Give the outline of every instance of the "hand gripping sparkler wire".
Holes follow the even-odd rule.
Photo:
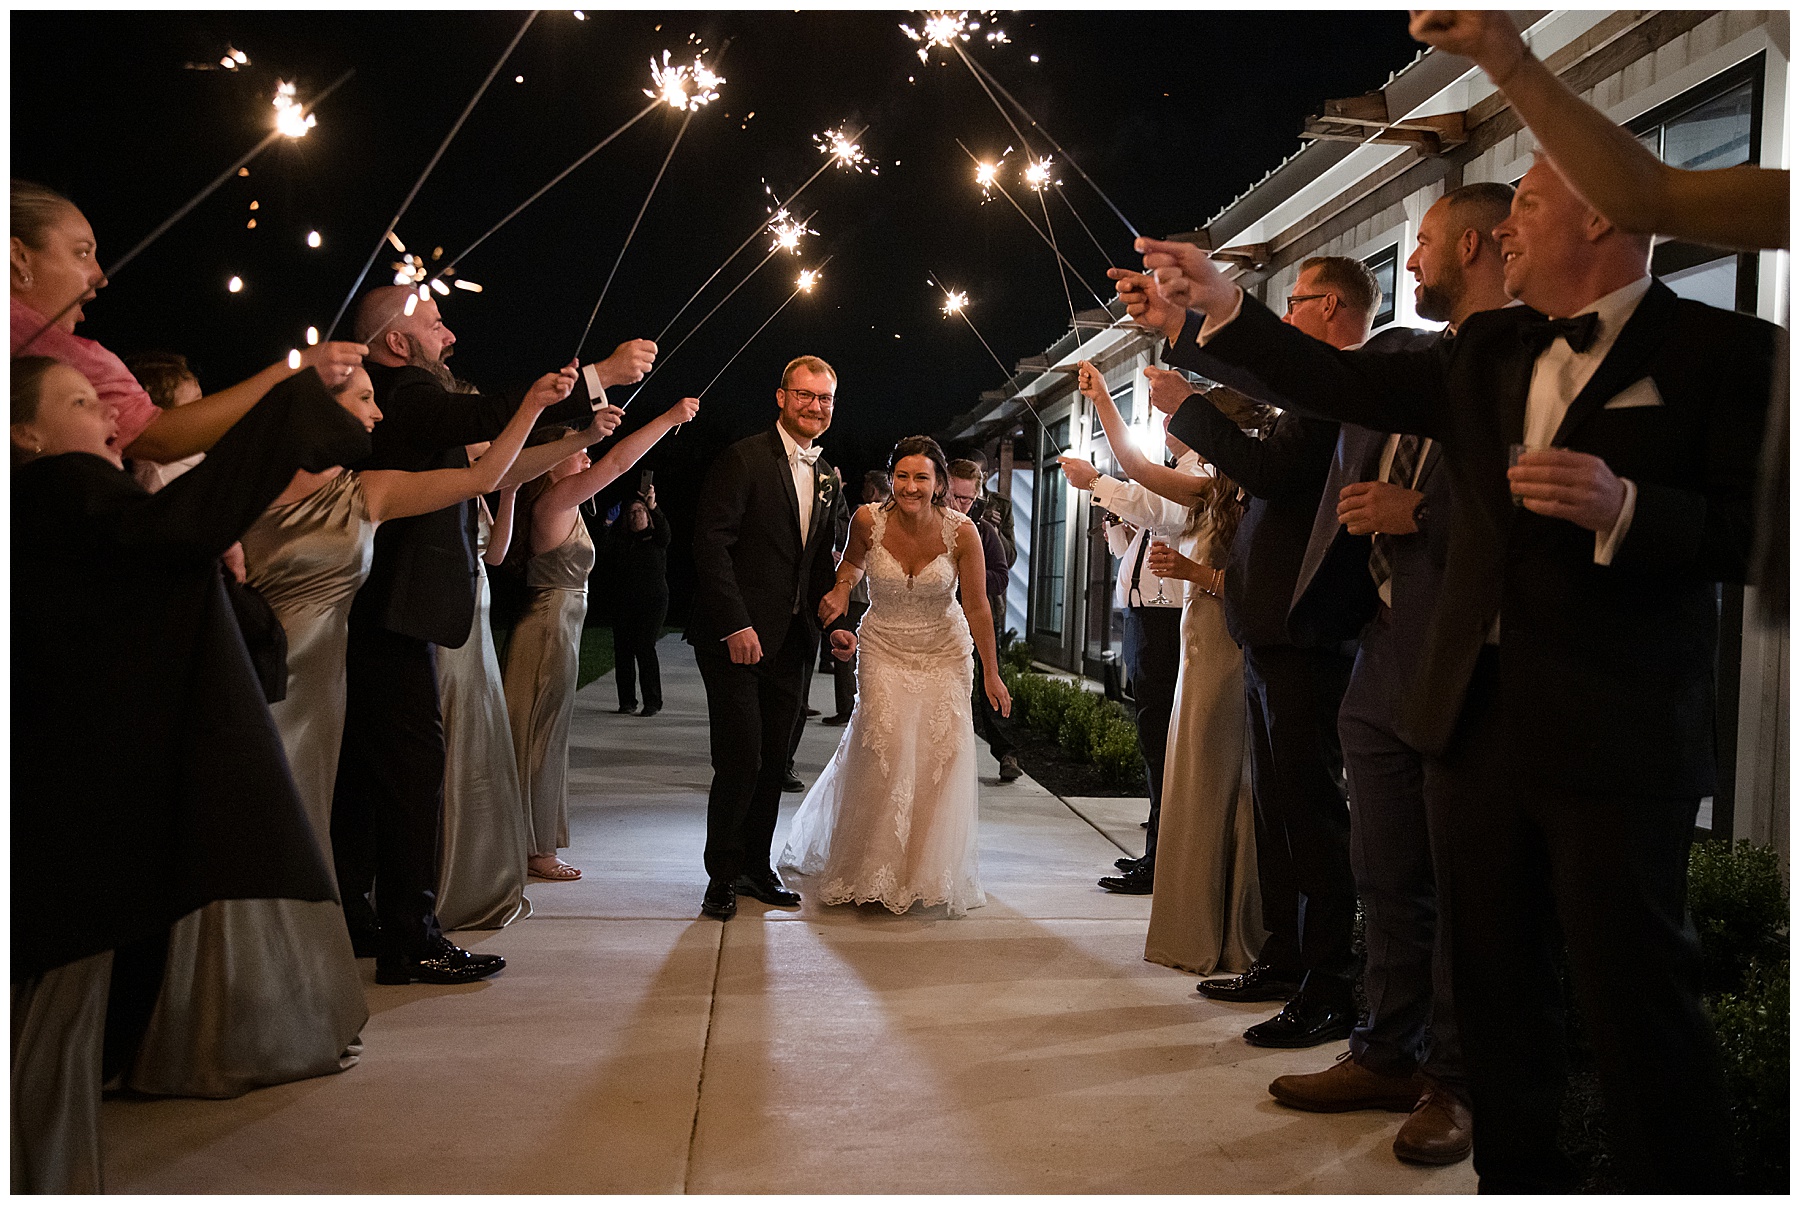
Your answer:
[[[290,101],[286,112],[303,112],[298,127],[290,121],[280,121],[270,133],[235,161],[104,271],[104,278],[109,281],[115,279],[123,269],[226,182],[281,137],[300,137],[311,127],[310,116],[322,102],[356,73],[353,68],[343,73],[304,108]],[[13,354],[23,354],[86,297],[84,293],[72,300],[19,347]],[[277,93],[278,107],[283,94]]]
[[[539,14],[539,10],[532,10],[440,144],[423,171],[410,189],[398,210],[377,241],[327,330],[325,340],[330,341],[349,306],[361,288],[376,258],[445,152],[514,50]]]

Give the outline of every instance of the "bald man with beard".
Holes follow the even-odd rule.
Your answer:
[[[377,983],[470,983],[502,969],[503,958],[464,951],[443,938],[434,910],[445,751],[435,666],[435,647],[461,647],[471,632],[476,598],[476,525],[473,503],[465,502],[428,514],[383,524],[375,539],[372,569],[352,608],[347,659],[347,706],[333,806],[332,845],[346,919],[359,956],[377,956]],[[370,350],[365,363],[383,416],[371,438],[374,453],[357,468],[421,471],[466,466],[465,445],[494,439],[517,409],[525,390],[495,395],[461,391],[445,363],[457,341],[433,301],[402,287],[382,287],[363,296],[355,324]],[[570,424],[581,430],[565,439],[527,450],[507,478],[515,483],[541,472],[579,447],[599,442],[617,428],[622,412],[605,404],[605,387],[640,381],[655,359],[655,344],[634,339],[600,362],[542,375],[527,388],[560,398],[543,412],[539,425]]]

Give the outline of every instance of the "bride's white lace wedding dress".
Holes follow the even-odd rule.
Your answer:
[[[883,544],[889,513],[873,506],[873,534],[865,565],[871,603],[858,629],[857,703],[837,749],[796,813],[780,863],[814,879],[815,896],[825,904],[878,902],[898,915],[914,904],[945,905],[953,917],[987,902],[979,882],[977,855],[978,786],[976,748],[971,716],[972,638],[957,596],[958,575],[953,558],[957,528],[971,520],[954,510],[942,511],[944,552],[911,577]]]

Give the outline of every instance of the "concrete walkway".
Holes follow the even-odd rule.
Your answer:
[[[113,1100],[103,1109],[111,1192],[971,1192],[1000,1193],[1465,1192],[1475,1185],[1469,1166],[1428,1170],[1400,1164],[1390,1152],[1397,1114],[1308,1115],[1281,1108],[1264,1091],[1272,1076],[1326,1067],[1343,1044],[1298,1053],[1255,1050],[1238,1035],[1273,1006],[1223,1006],[1196,995],[1193,977],[1141,961],[1149,899],[1106,895],[1093,881],[1141,837],[1142,800],[1061,801],[1028,780],[1002,787],[984,750],[981,862],[990,904],[962,919],[846,908],[774,911],[748,899],[729,925],[697,919],[708,767],[704,694],[688,649],[670,637],[661,646],[668,704],[653,720],[619,715],[610,674],[579,696],[572,738],[572,861],[587,873],[577,884],[532,884],[533,918],[458,941],[509,958],[499,977],[466,987],[376,987],[367,961],[371,1012],[361,1064],[339,1075],[260,1090],[233,1101]],[[811,781],[843,731],[811,724],[801,750],[800,774]],[[829,681],[817,681],[814,697],[829,704]]]

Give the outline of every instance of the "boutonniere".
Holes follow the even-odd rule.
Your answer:
[[[821,473],[816,475],[816,499],[822,503],[827,503],[831,500],[836,484],[836,480],[830,473]]]

